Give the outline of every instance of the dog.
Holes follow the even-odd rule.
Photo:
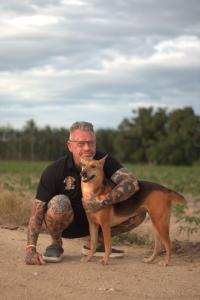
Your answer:
[[[89,224],[90,238],[90,251],[88,256],[83,259],[87,262],[91,259],[96,250],[98,239],[98,231],[100,226],[102,230],[105,249],[105,253],[100,262],[104,265],[108,263],[108,259],[111,251],[111,227],[119,224],[133,216],[137,215],[143,211],[147,211],[150,217],[155,233],[154,249],[152,255],[148,258],[147,258],[142,261],[151,263],[160,252],[161,241],[163,242],[166,252],[165,259],[158,263],[163,266],[167,266],[170,260],[172,249],[169,233],[169,229],[171,210],[171,203],[174,201],[181,204],[185,204],[185,198],[176,192],[156,183],[145,181],[139,181],[140,190],[132,196],[126,200],[116,204],[103,207],[96,211],[92,212],[86,212]],[[92,160],[82,161],[81,166],[81,185],[83,206],[89,202],[92,196],[97,196],[101,199],[105,199],[104,195],[111,191],[112,186],[105,181],[103,168],[106,158],[106,156],[99,160]]]

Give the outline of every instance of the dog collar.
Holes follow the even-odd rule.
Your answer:
[[[108,200],[105,200],[101,201],[101,206],[104,207],[105,207],[109,205],[109,201]]]

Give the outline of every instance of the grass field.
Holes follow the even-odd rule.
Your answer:
[[[41,174],[44,169],[49,163],[50,162],[42,162],[20,161],[1,161],[0,163],[0,167],[1,185],[5,189],[13,191],[19,191],[24,190],[35,191]]]
[[[138,165],[127,165],[128,169],[134,173],[138,179],[150,180],[167,186],[181,193],[186,194],[190,193],[194,196],[200,196],[200,166],[193,166],[189,167],[183,166],[160,166]]]
[[[27,224],[27,221],[30,214],[31,205],[31,201],[34,197],[38,182],[41,174],[44,169],[50,162],[13,161],[0,161],[0,223],[9,222],[21,225]],[[128,169],[134,173],[138,179],[142,179],[160,183],[181,193],[193,201],[199,204],[200,200],[200,166],[186,167],[163,166],[141,165],[126,165]]]
[[[136,175],[137,179],[154,181],[168,186],[182,193],[186,194],[190,193],[195,196],[200,195],[200,166],[195,166],[187,167],[183,166],[179,167],[169,166],[138,165],[133,165],[127,164],[127,168]],[[0,161],[0,169],[1,183],[0,185],[9,190],[16,191],[27,189],[34,192],[36,188],[41,174],[44,169],[50,162],[42,162],[20,161]]]

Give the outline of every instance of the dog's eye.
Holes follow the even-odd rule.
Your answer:
[[[96,168],[96,165],[91,165],[91,168],[94,169]]]

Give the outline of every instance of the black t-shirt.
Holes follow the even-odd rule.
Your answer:
[[[44,202],[48,203],[53,196],[60,194],[65,194],[70,198],[72,207],[74,212],[74,222],[77,228],[88,227],[88,223],[84,208],[83,209],[81,198],[82,200],[81,186],[80,171],[76,167],[73,160],[72,154],[69,152],[67,155],[54,162],[47,167],[44,171],[42,175],[37,189],[36,198]],[[110,179],[113,174],[123,166],[115,159],[108,155],[105,162],[104,167],[104,171],[106,179]],[[97,151],[94,159],[98,160],[104,157],[105,153]]]

